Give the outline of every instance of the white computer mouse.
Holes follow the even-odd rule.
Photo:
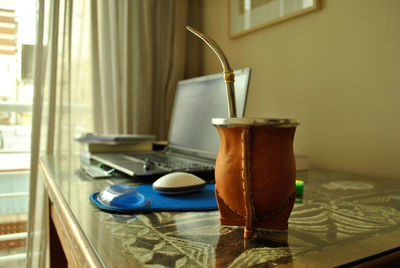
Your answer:
[[[153,189],[161,193],[170,195],[175,194],[182,194],[191,192],[199,190],[203,188],[206,184],[204,180],[195,175],[189,173],[183,172],[174,172],[165,175],[156,180],[153,184]]]

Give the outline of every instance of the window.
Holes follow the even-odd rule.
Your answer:
[[[25,252],[27,217],[28,209],[30,142],[33,90],[33,56],[35,36],[35,0],[0,0],[0,121],[0,266],[19,267],[25,267]]]

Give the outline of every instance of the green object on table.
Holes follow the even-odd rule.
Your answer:
[[[301,197],[303,196],[304,186],[304,181],[300,180],[296,180],[296,196]]]

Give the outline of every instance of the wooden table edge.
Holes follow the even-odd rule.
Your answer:
[[[74,215],[57,186],[54,182],[45,165],[41,159],[39,162],[39,171],[42,177],[51,202],[54,204],[50,212],[56,214],[50,217],[58,217],[54,223],[64,251],[65,252],[70,249],[64,247],[68,244],[75,244],[79,251],[75,253],[83,257],[84,263],[79,264],[80,267],[105,267],[92,246],[90,242],[84,233]],[[62,214],[64,226],[66,225],[72,230],[65,236],[59,221]],[[75,261],[70,259],[72,255],[67,253],[66,255],[69,262],[74,263]],[[54,213],[54,209],[56,209],[58,213]],[[65,241],[64,239],[68,240],[70,241]]]

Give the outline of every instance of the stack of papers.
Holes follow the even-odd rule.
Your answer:
[[[100,134],[86,133],[77,139],[77,141],[82,142],[91,143],[114,144],[129,144],[147,142],[151,141],[151,142],[155,140],[155,135],[150,135],[128,134]]]
[[[128,152],[147,151],[151,151],[153,148],[153,143],[155,139],[155,135],[146,135],[124,134],[108,135],[87,133],[76,139],[76,140],[80,142],[80,150],[81,160],[88,160],[91,158],[91,154],[96,153],[117,153]]]

